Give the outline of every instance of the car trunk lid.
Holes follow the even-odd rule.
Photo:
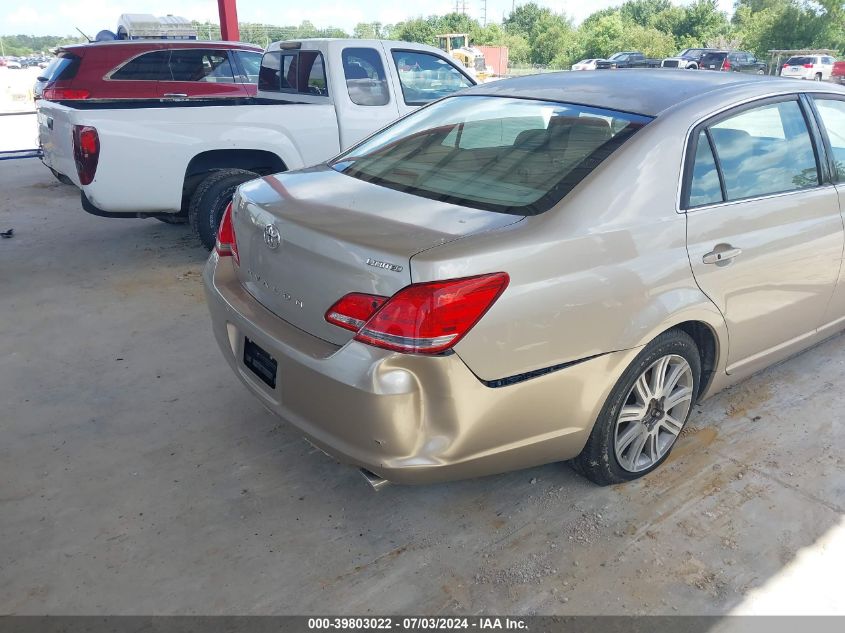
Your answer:
[[[417,253],[462,237],[503,227],[520,220],[521,216],[471,209],[415,196],[361,181],[325,167],[318,167],[303,171],[266,177],[243,185],[240,191],[241,199],[233,209],[233,220],[240,258],[239,277],[242,284],[266,308],[293,325],[319,338],[341,345],[351,339],[355,333],[325,322],[324,314],[341,297],[352,292],[390,296],[412,282],[410,258]]]

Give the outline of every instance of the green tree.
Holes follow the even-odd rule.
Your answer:
[[[621,5],[619,12],[623,18],[641,26],[652,26],[659,15],[664,12],[673,8],[672,3],[668,0],[630,0]]]
[[[521,35],[527,39],[529,39],[535,34],[537,27],[541,20],[551,17],[553,14],[551,10],[545,7],[541,7],[534,2],[530,2],[519,6],[514,9],[503,22],[504,29],[510,33]]]
[[[380,39],[384,37],[385,30],[381,22],[372,22],[370,23],[360,23],[355,26],[353,32],[353,37],[361,39]]]

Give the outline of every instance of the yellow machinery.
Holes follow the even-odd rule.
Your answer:
[[[458,61],[475,76],[478,81],[484,81],[490,76],[483,53],[478,49],[469,45],[469,38],[468,34],[457,34],[452,33],[438,35],[438,46],[452,57]]]

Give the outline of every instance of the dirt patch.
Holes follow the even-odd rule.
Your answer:
[[[726,413],[729,417],[734,418],[747,417],[749,412],[759,409],[763,405],[773,396],[769,385],[758,380],[756,380],[750,383],[746,383],[737,388],[736,392],[730,395],[726,408]]]
[[[540,584],[544,578],[558,574],[558,569],[553,566],[548,557],[542,554],[532,554],[531,556],[503,569],[492,569],[485,566],[475,575],[475,583],[482,584],[516,585],[523,584]]]
[[[679,440],[673,448],[669,458],[666,463],[670,464],[675,461],[710,446],[714,442],[718,435],[717,429],[711,426],[705,427],[699,427],[687,426],[682,430]]]

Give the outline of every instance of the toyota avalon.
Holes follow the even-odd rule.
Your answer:
[[[649,473],[666,460],[698,401],[845,328],[845,278],[841,276],[845,163],[845,90],[817,83],[805,92],[799,84],[735,73],[672,73],[634,70],[624,73],[569,73],[540,75],[480,85],[434,103],[392,124],[326,164],[242,184],[226,213],[204,276],[216,340],[235,374],[259,400],[329,454],[364,470],[372,482],[423,483],[481,475],[565,460],[597,484],[625,482]]]

